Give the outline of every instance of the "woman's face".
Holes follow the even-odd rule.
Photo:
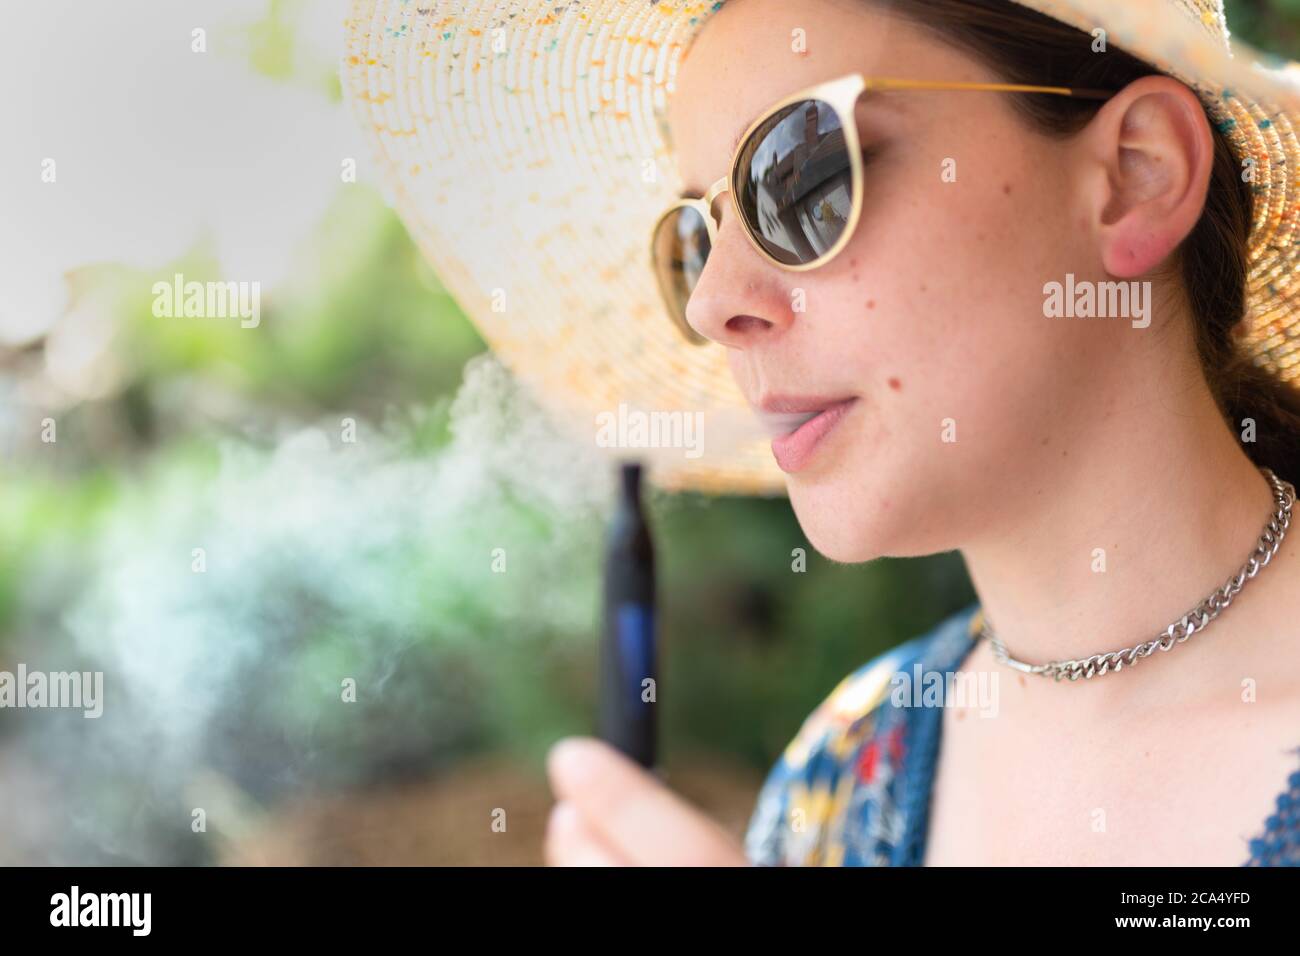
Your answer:
[[[856,117],[867,161],[863,215],[855,233],[838,257],[819,269],[791,273],[762,260],[745,236],[727,195],[717,199],[720,232],[686,313],[693,328],[727,349],[733,375],[750,404],[805,398],[823,406],[848,399],[847,411],[807,454],[779,454],[794,509],[813,546],[832,560],[851,561],[953,549],[997,522],[999,511],[1019,506],[1070,465],[1065,446],[1100,419],[1096,406],[1123,323],[1106,323],[1112,329],[1044,315],[1044,283],[1104,276],[1085,205],[1071,199],[1082,167],[1073,164],[1071,141],[1039,135],[1015,114],[1007,93],[927,91],[887,93],[860,98]],[[999,81],[989,68],[863,0],[732,0],[710,19],[681,65],[669,116],[684,186],[698,196],[727,171],[733,140],[769,104],[803,87],[850,73],[926,80]]]

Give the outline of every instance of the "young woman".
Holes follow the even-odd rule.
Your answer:
[[[549,768],[557,797],[546,848],[552,863],[1007,864],[1229,865],[1298,861],[1300,849],[1284,818],[1300,788],[1300,533],[1286,533],[1300,460],[1297,384],[1241,358],[1242,316],[1264,287],[1248,280],[1248,248],[1273,196],[1254,185],[1224,123],[1189,86],[1067,24],[1003,0],[731,0],[701,29],[680,69],[669,112],[677,166],[690,197],[709,199],[674,210],[657,233],[669,310],[695,340],[723,346],[739,389],[777,434],[772,446],[801,526],[820,553],[843,562],[961,550],[980,604],[851,674],[809,719],[768,777],[743,847],[649,776],[593,739],[567,739],[553,750]],[[973,677],[987,691],[973,708],[942,695],[918,704],[911,687],[934,674]],[[1296,282],[1288,264],[1270,278],[1276,289]],[[818,92],[773,115],[773,107],[811,87]],[[1048,662],[1080,662],[1056,680]],[[1177,2],[1135,4],[1169,15]],[[872,89],[873,77],[910,81]]]

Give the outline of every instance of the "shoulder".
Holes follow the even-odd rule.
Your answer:
[[[967,639],[978,608],[973,604],[944,620],[932,629],[868,660],[841,680],[803,722],[770,771],[762,787],[744,839],[747,856],[755,864],[785,864],[801,862],[792,850],[801,843],[806,851],[808,840],[788,840],[792,831],[822,835],[834,816],[848,809],[855,759],[866,748],[868,757],[874,749],[869,746],[881,723],[879,718],[897,674],[911,672],[917,665],[925,669],[945,656],[956,643]]]

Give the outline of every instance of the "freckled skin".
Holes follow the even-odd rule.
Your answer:
[[[1023,437],[1068,429],[1089,415],[1093,392],[1120,345],[1109,330],[1045,320],[1043,285],[1072,271],[1079,278],[1106,278],[1090,232],[1091,208],[1074,197],[1071,140],[1040,135],[1025,124],[1004,94],[900,91],[896,109],[860,101],[856,115],[864,146],[875,151],[865,170],[864,210],[859,227],[836,259],[818,270],[784,271],[759,257],[722,201],[718,240],[686,311],[689,322],[725,347],[737,385],[751,400],[770,393],[859,397],[855,407],[826,439],[806,468],[786,478],[790,499],[809,541],[823,554],[843,562],[948,550],[1015,500],[1021,472],[1008,474],[1006,462],[1027,466],[1041,446]],[[858,71],[875,75],[986,82],[1002,79],[984,64],[935,40],[903,19],[881,15],[872,4],[824,0],[733,0],[711,18],[682,65],[668,109],[682,185],[699,193],[727,171],[731,139],[771,103],[804,86]],[[938,157],[960,156],[962,185],[944,184]],[[809,55],[792,54],[788,39],[795,27],[807,31]],[[787,306],[794,287],[807,289],[808,311],[794,315]],[[955,419],[959,441],[940,440],[945,418]],[[872,299],[849,294],[855,282],[872,287]],[[909,381],[905,396],[890,377]]]

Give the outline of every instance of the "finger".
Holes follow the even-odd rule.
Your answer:
[[[573,804],[588,828],[594,831],[606,845],[638,865],[744,865],[745,859],[732,837],[714,822],[667,789],[656,777],[604,742],[591,737],[571,737],[556,744],[548,756],[548,771],[557,799]]]
[[[580,813],[569,802],[559,802],[552,810],[547,825],[544,847],[545,862],[549,866],[621,866],[630,865],[628,861],[610,849],[585,824]]]

